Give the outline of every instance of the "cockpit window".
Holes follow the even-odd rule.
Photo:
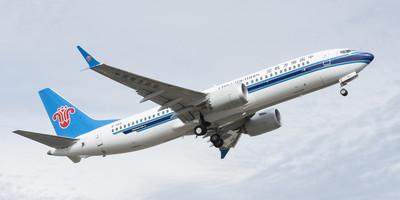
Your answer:
[[[348,50],[341,50],[340,53],[342,54],[351,53],[349,52],[353,52],[356,50],[352,50],[346,49]]]

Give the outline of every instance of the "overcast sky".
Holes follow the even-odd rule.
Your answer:
[[[344,199],[348,200],[369,199],[400,199],[400,84],[398,60],[400,50],[399,1],[348,0],[324,1],[97,1],[68,0],[52,1],[12,1],[0,0],[0,112],[0,199],[227,199]],[[349,96],[341,97],[338,85],[275,106],[281,111],[284,125],[278,130],[256,137],[243,136],[236,147],[221,161],[218,149],[210,148],[206,140],[187,136],[146,150],[113,156],[88,158],[75,165],[67,158],[47,156],[48,147],[12,133],[16,129],[55,134],[37,92],[45,87],[51,87],[93,117],[99,119],[112,119],[123,118],[156,106],[153,102],[138,104],[141,98],[132,90],[89,70],[79,71],[87,67],[77,49],[79,44],[100,61],[139,74],[195,90],[203,90],[212,86],[309,53],[332,48],[350,48],[374,53],[375,59],[348,88]]]

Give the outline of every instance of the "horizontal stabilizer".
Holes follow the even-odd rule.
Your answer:
[[[38,142],[54,148],[60,148],[67,147],[77,142],[79,139],[70,138],[66,137],[57,136],[44,134],[18,130],[12,132],[28,138],[34,140]]]

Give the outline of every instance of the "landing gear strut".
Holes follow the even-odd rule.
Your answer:
[[[347,96],[348,95],[348,91],[345,89],[343,88],[340,90],[340,94],[343,96]]]
[[[195,137],[200,136],[201,136],[206,134],[208,130],[207,127],[208,127],[212,124],[210,123],[211,122],[205,121],[204,117],[200,112],[200,125],[197,125],[194,129],[194,134],[197,136]]]
[[[358,77],[357,71],[356,73],[355,71],[345,76],[340,79],[339,80],[340,85],[342,89],[341,88],[340,93],[342,96],[346,96],[348,95],[348,91],[346,89],[342,88],[347,85],[347,83],[353,80]]]

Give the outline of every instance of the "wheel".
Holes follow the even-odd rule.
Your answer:
[[[210,137],[210,141],[215,145],[215,143],[216,143],[220,140],[220,136],[217,134],[215,134]]]
[[[216,148],[219,148],[223,146],[224,142],[222,139],[220,139],[215,143],[213,143]]]
[[[340,90],[340,94],[343,96],[347,96],[348,95],[348,91],[345,89],[343,88]]]
[[[194,128],[194,132],[196,136],[201,136],[206,134],[207,132],[207,128],[201,125],[199,125]]]

